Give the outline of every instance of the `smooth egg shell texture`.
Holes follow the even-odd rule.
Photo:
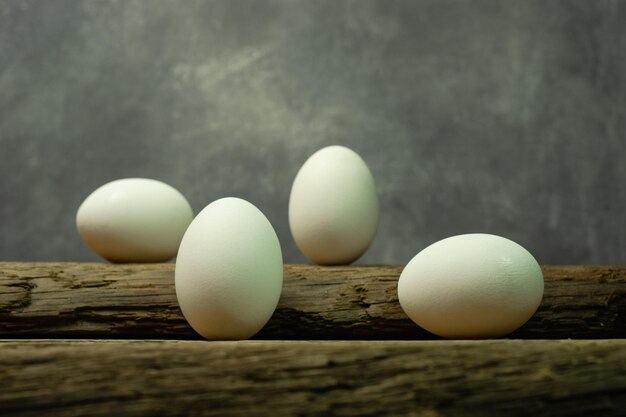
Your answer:
[[[193,218],[193,211],[184,196],[171,186],[156,180],[140,178],[128,178],[110,182],[97,189],[85,199],[78,210],[76,218],[77,227],[82,240],[97,254],[113,262],[164,262],[176,256],[179,244],[186,229]]]
[[[203,209],[192,222],[182,239],[175,268],[175,285],[178,302],[187,321],[200,335],[211,340],[234,340],[247,339],[259,331],[268,321],[276,308],[281,293],[283,278],[282,254],[278,238],[272,226],[262,212],[249,202],[236,198],[223,198],[212,203]]]
[[[364,161],[357,153],[343,146],[330,146],[317,151],[306,161],[297,174],[292,187],[289,203],[289,223],[294,240],[303,254],[312,261],[321,265],[348,264],[359,258],[367,249],[374,238],[378,224],[379,214],[379,206],[373,177]]]
[[[398,285],[398,297],[404,311],[419,326],[441,337],[466,339],[499,337],[510,333],[524,324],[536,311],[542,299],[544,287],[543,275],[539,265],[531,254],[517,243],[502,237],[486,234],[467,234],[447,238],[431,245],[420,252],[407,264],[400,277]]]

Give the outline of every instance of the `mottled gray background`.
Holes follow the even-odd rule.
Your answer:
[[[495,0],[339,1],[335,0],[103,1],[0,1],[0,194],[0,260],[98,260],[81,242],[73,225],[76,208],[91,191],[109,180],[131,176],[151,177],[167,182],[186,195],[196,212],[216,198],[232,195],[248,199],[264,211],[277,230],[287,262],[304,262],[289,233],[287,207],[291,183],[300,165],[320,146],[343,143],[363,155],[377,181],[382,213],[378,237],[360,263],[404,263],[428,244],[451,235],[472,232],[500,233],[527,247],[541,263],[626,263],[626,1],[505,1]]]

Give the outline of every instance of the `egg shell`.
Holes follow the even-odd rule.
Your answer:
[[[432,244],[417,254],[402,271],[398,284],[398,297],[403,310],[416,324],[435,334],[446,338],[475,339],[499,337],[510,333],[520,327],[535,313],[543,297],[544,283],[541,268],[532,255],[520,245],[506,238],[488,234],[466,234],[448,238]]]
[[[271,224],[261,211],[247,201],[237,198],[228,197],[215,201],[207,206],[197,215],[185,233],[180,246],[175,269],[175,285],[177,298],[184,316],[197,333],[210,340],[234,340],[247,339],[259,331],[272,316],[280,297],[283,279],[282,254],[278,238]]]
[[[193,218],[193,212],[188,202],[181,193],[169,185],[156,180],[143,178],[127,178],[110,182],[98,188],[86,198],[79,208],[76,217],[77,229],[82,239],[89,248],[102,257],[113,262],[164,262],[176,256],[179,244],[186,229]]]
[[[369,247],[375,236],[379,218],[379,207],[374,180],[370,171],[361,157],[353,151],[343,146],[329,146],[316,152],[306,161],[297,174],[292,187],[289,202],[289,223],[293,237],[298,247],[307,258],[320,265],[348,264],[359,258]]]

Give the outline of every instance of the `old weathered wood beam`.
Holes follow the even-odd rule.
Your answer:
[[[156,338],[189,339],[198,338],[182,316],[175,298],[173,264],[39,263],[0,263],[0,337],[19,337]],[[362,266],[324,267],[301,265],[286,265],[283,291],[278,308],[268,324],[256,337],[263,339],[431,339],[435,337],[413,324],[403,312],[397,300],[396,287],[401,268],[396,266]],[[626,337],[626,267],[608,266],[544,266],[545,294],[540,309],[527,324],[509,337],[515,338],[609,338]]]

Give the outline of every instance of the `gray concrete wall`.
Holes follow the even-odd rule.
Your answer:
[[[485,232],[507,236],[528,248],[541,263],[626,263],[626,1],[590,1],[292,0],[214,0],[34,1],[0,0],[0,223],[2,260],[98,260],[80,241],[73,222],[78,205],[92,190],[113,179],[131,176],[153,177],[173,185],[186,195],[196,212],[217,197],[238,196],[253,202],[266,213],[280,237],[286,262],[303,262],[289,233],[287,205],[291,183],[300,165],[319,147],[342,143],[363,155],[377,181],[382,213],[380,228],[374,244],[359,263],[404,263],[428,244],[456,233]]]

